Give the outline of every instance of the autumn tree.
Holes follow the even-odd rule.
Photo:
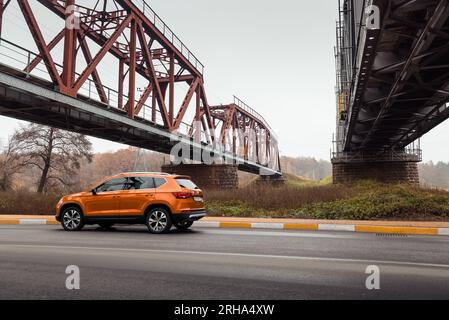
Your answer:
[[[27,165],[33,167],[37,170],[39,176],[37,184],[37,192],[42,193],[48,185],[56,182],[65,186],[70,185],[72,179],[77,173],[84,158],[89,162],[92,160],[92,146],[90,141],[83,135],[50,127],[35,124],[31,124],[22,128],[15,133],[13,138],[21,143],[21,156],[28,158]]]
[[[9,138],[7,143],[0,155],[0,189],[5,191],[11,188],[13,181],[14,175],[21,173],[24,168],[28,165],[31,159],[27,156],[22,154],[21,151],[23,147],[23,142],[17,139],[17,135],[13,135],[13,136]]]
[[[138,150],[137,148],[130,147],[125,149],[121,149],[113,152],[99,153],[95,154],[92,162],[90,163],[83,162],[81,168],[79,176],[79,185],[81,189],[85,189],[102,180],[106,177],[123,172],[136,171],[160,171],[161,167],[164,163],[164,155],[154,152],[148,151],[137,156]]]

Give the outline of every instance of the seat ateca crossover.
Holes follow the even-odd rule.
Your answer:
[[[81,230],[85,224],[98,224],[105,229],[115,224],[146,224],[151,233],[163,233],[169,231],[173,224],[177,229],[187,229],[197,220],[203,218],[206,214],[203,197],[203,192],[186,176],[172,175],[161,173],[124,173],[109,178],[92,190],[66,196],[59,201],[56,208],[56,217],[66,231],[76,231]]]

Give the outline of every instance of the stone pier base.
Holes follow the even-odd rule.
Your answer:
[[[238,175],[238,167],[234,165],[221,164],[217,165],[193,164],[182,164],[180,165],[166,165],[162,166],[162,171],[168,173],[184,175],[190,176],[195,183],[202,189],[237,189],[239,184]]]
[[[390,162],[386,161],[376,162],[341,162],[333,160],[333,182],[335,183],[350,184],[358,180],[374,180],[385,183],[405,183],[419,186],[418,162],[414,161],[394,161]]]
[[[259,186],[263,186],[278,187],[284,186],[286,184],[286,180],[283,176],[279,176],[275,175],[277,176],[261,176],[256,180],[256,184]]]

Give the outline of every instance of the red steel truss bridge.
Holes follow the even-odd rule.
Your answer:
[[[6,116],[51,126],[129,145],[169,154],[175,144],[181,143],[189,146],[191,152],[206,151],[218,157],[238,164],[240,170],[252,173],[281,176],[276,136],[264,118],[236,97],[230,105],[210,105],[204,83],[204,66],[198,59],[152,9],[146,1],[110,0],[0,0],[0,114]]]

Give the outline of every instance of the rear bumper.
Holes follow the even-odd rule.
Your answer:
[[[201,219],[208,215],[206,211],[196,211],[194,212],[188,213],[172,214],[172,219],[175,223],[187,221],[196,221]]]

